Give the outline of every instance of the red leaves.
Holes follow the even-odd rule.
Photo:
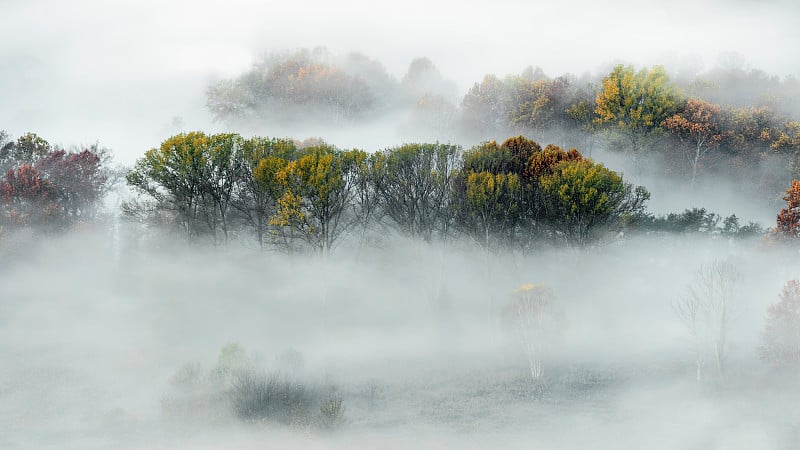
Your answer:
[[[787,207],[780,210],[777,216],[776,227],[773,231],[774,236],[785,238],[796,238],[800,237],[800,181],[796,180],[792,180],[792,185],[786,192],[783,198],[787,203]]]
[[[543,176],[551,174],[559,163],[563,161],[579,161],[583,159],[582,155],[575,149],[565,150],[555,145],[549,144],[544,150],[533,155],[528,161],[525,175],[532,179],[537,179]]]
[[[0,220],[4,219],[11,224],[18,226],[29,226],[32,222],[43,223],[56,211],[57,190],[48,180],[44,179],[38,171],[29,165],[24,165],[18,169],[7,171],[4,181],[0,182],[0,191],[2,195],[0,214]]]
[[[94,202],[98,199],[104,185],[107,180],[101,169],[101,161],[99,156],[89,150],[84,150],[78,153],[67,153],[63,150],[58,150],[50,153],[36,163],[36,168],[46,175],[49,180],[59,189],[60,194],[68,209],[77,211]]]
[[[55,187],[47,180],[43,179],[39,171],[29,165],[24,165],[16,170],[9,170],[5,175],[6,180],[0,184],[0,189],[3,195],[3,201],[6,203],[23,201],[25,200],[39,202],[55,198]]]
[[[0,226],[4,223],[19,226],[68,223],[73,219],[91,214],[95,203],[100,197],[107,180],[100,156],[89,149],[76,153],[67,153],[63,148],[40,155],[33,163],[24,163],[16,168],[8,170],[0,181]]]

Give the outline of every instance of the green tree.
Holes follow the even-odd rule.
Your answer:
[[[522,136],[517,136],[508,139],[499,145],[494,141],[485,142],[464,153],[461,173],[454,182],[453,203],[456,214],[456,224],[460,231],[473,239],[486,250],[512,244],[525,218],[531,217],[533,181],[527,176],[526,169],[529,159],[538,153],[541,149],[537,143]]]
[[[377,180],[376,188],[380,197],[384,214],[393,221],[399,231],[406,236],[420,238],[430,244],[436,232],[446,236],[452,221],[452,216],[449,203],[452,184],[460,154],[460,147],[449,144],[407,144],[383,151],[385,158],[381,176]]]
[[[54,150],[50,143],[36,134],[29,132],[12,142],[3,142],[7,136],[3,133],[0,137],[0,169],[0,173],[4,173],[9,170],[17,168],[24,165],[33,165]]]
[[[362,150],[351,150],[353,166],[354,188],[355,188],[351,204],[353,217],[359,230],[359,240],[358,249],[361,250],[370,228],[375,223],[380,221],[380,195],[378,189],[385,171],[385,154],[381,152],[369,153]]]
[[[539,181],[545,213],[545,219],[557,234],[564,237],[568,244],[582,246],[595,242],[601,236],[601,232],[607,230],[624,219],[642,211],[649,194],[643,187],[634,188],[629,184],[624,182],[620,175],[589,159],[573,161],[565,161],[558,164],[552,174],[543,176]]]
[[[237,148],[241,143],[241,138],[234,134],[221,134],[209,136],[201,132],[192,132],[173,136],[164,141],[160,147],[149,150],[136,163],[133,170],[127,174],[126,179],[129,185],[152,201],[154,210],[171,212],[190,240],[208,234],[216,240],[218,228],[228,238],[228,215],[236,181],[236,170],[234,157]],[[125,213],[137,215],[137,203],[130,202],[124,206]]]
[[[481,247],[487,251],[507,243],[512,242],[514,233],[519,222],[521,205],[521,184],[519,176],[512,173],[508,174],[485,172],[470,172],[466,177],[466,191],[465,206],[458,218],[459,227]]]

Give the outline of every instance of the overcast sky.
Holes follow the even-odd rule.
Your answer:
[[[98,141],[114,150],[122,162],[130,162],[169,133],[173,117],[181,117],[188,128],[219,129],[204,109],[204,88],[213,80],[234,75],[248,68],[261,52],[324,45],[334,52],[360,51],[383,62],[390,72],[400,77],[413,57],[428,56],[463,90],[486,73],[507,74],[533,64],[543,67],[548,74],[595,72],[616,61],[652,65],[710,67],[722,52],[737,52],[750,66],[778,74],[800,74],[799,30],[800,10],[794,1],[755,2],[625,1],[447,1],[415,0],[382,4],[364,0],[283,2],[231,0],[225,2],[134,0],[0,0],[0,100],[0,127],[17,136],[29,130],[66,145]]]

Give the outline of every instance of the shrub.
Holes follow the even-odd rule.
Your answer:
[[[332,394],[320,404],[319,411],[319,424],[322,429],[332,431],[339,429],[345,424],[346,420],[344,416],[345,410],[342,397],[336,394]]]
[[[313,394],[301,383],[275,373],[264,373],[254,370],[244,370],[237,373],[232,381],[231,399],[235,414],[242,420],[253,421],[275,422],[287,425],[307,420],[310,415],[311,407],[313,403]]]

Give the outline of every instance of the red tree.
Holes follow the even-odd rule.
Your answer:
[[[783,198],[788,203],[786,208],[781,209],[777,216],[776,227],[772,233],[778,237],[789,238],[796,238],[800,237],[800,181],[796,180],[792,180],[792,185],[786,192]]]
[[[78,153],[68,153],[62,149],[49,153],[37,162],[35,166],[56,188],[58,192],[59,201],[63,206],[66,214],[73,218],[91,216],[93,215],[95,205],[102,195],[107,179],[102,167],[101,158],[95,153],[86,149]]]
[[[44,179],[38,171],[29,165],[24,165],[18,169],[8,171],[5,176],[5,180],[0,183],[0,193],[2,193],[2,209],[0,215],[2,221],[17,226],[23,225],[40,224],[48,222],[58,213],[57,196],[57,190],[48,180]]]

